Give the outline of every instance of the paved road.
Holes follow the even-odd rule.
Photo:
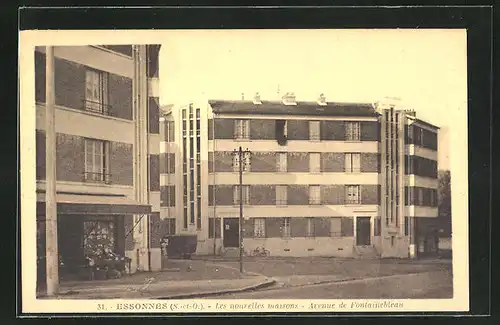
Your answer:
[[[436,271],[417,274],[405,275],[398,275],[376,278],[370,278],[350,281],[342,283],[332,283],[286,288],[277,288],[251,292],[247,292],[220,296],[219,299],[413,299],[427,299],[452,298],[453,293],[451,273],[446,271]]]

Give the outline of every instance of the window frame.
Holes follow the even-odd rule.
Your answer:
[[[276,168],[277,172],[282,173],[286,173],[288,169],[287,167],[288,163],[288,153],[284,152],[278,152],[277,155],[277,164]]]
[[[253,237],[256,238],[266,238],[266,222],[265,218],[253,218]],[[259,226],[258,228],[258,224],[260,224]]]
[[[315,120],[313,121],[309,121],[309,140],[312,141],[320,141],[321,139],[321,125],[320,121]],[[317,134],[313,134],[316,133],[317,131]]]
[[[306,221],[307,223],[306,228],[306,232],[305,237],[308,238],[315,238],[315,218],[313,217],[306,217]]]
[[[275,188],[275,205],[278,206],[287,206],[288,202],[288,186],[286,185],[276,185]]]
[[[345,161],[344,162],[344,172],[347,173],[351,174],[356,173],[360,173],[361,171],[361,153],[357,152],[350,152],[344,154]],[[354,157],[358,157],[355,160]]]
[[[98,114],[109,115],[110,111],[109,98],[109,73],[105,71],[89,68],[87,67],[85,71],[85,89],[84,110],[90,112],[96,113]],[[91,84],[90,90],[89,88],[89,81],[93,81]],[[98,98],[94,96],[96,92],[99,94]],[[89,91],[93,94],[89,96]],[[93,82],[97,81],[97,83]]]
[[[345,135],[346,141],[354,142],[358,142],[361,141],[361,126],[359,121],[346,121],[345,128]]]
[[[283,217],[281,223],[281,232],[282,238],[291,238],[291,217]]]
[[[309,184],[309,205],[321,205],[321,185],[315,185],[311,184],[310,186]],[[311,194],[313,193],[317,193],[317,197],[318,198],[314,199],[314,195]]]
[[[352,184],[353,185],[346,185],[346,205],[359,205],[361,202],[361,189],[360,185],[356,185]],[[354,196],[354,200],[350,198]]]
[[[309,173],[311,173],[316,174],[321,173],[321,153],[317,152],[311,152],[308,154],[309,158]],[[313,159],[313,157],[317,157],[317,159]],[[315,166],[317,168],[312,168]],[[313,164],[316,163],[318,164]]]
[[[250,138],[250,120],[246,119],[236,119],[234,121],[233,138],[236,140],[249,140]]]
[[[109,141],[97,139],[85,138],[84,141],[84,154],[85,158],[84,163],[84,180],[87,182],[92,182],[110,184],[109,165]],[[96,161],[95,162],[96,154],[96,144],[98,144],[102,147],[98,150],[102,152],[99,154],[100,166],[99,170],[97,170]],[[89,148],[90,144],[92,148],[92,162],[89,167],[88,157],[89,153]]]
[[[242,185],[243,193],[242,192],[243,205],[249,205],[250,197],[250,186],[248,185]],[[239,206],[239,191],[240,185],[233,185],[233,205],[235,206]]]

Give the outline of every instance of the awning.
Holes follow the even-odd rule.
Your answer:
[[[86,194],[68,194],[56,193],[57,207],[57,214],[100,215],[113,215],[136,214],[151,214],[151,205],[141,204],[125,196],[96,195]],[[38,193],[37,198],[37,216],[45,216],[46,211],[44,193]]]

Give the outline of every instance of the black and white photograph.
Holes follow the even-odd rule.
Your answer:
[[[20,35],[21,95],[20,109],[22,166],[22,265],[33,265],[31,269],[23,268],[23,309],[36,311],[113,312],[306,312],[391,310],[402,311],[466,310],[468,305],[467,66],[466,30],[460,29],[308,30],[21,31]]]

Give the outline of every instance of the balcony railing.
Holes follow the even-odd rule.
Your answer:
[[[83,100],[83,106],[84,110],[105,115],[110,115],[111,113],[111,105],[100,102],[87,100]]]
[[[84,181],[87,182],[99,183],[110,184],[111,182],[111,175],[107,173],[86,172],[85,172],[84,175]]]

